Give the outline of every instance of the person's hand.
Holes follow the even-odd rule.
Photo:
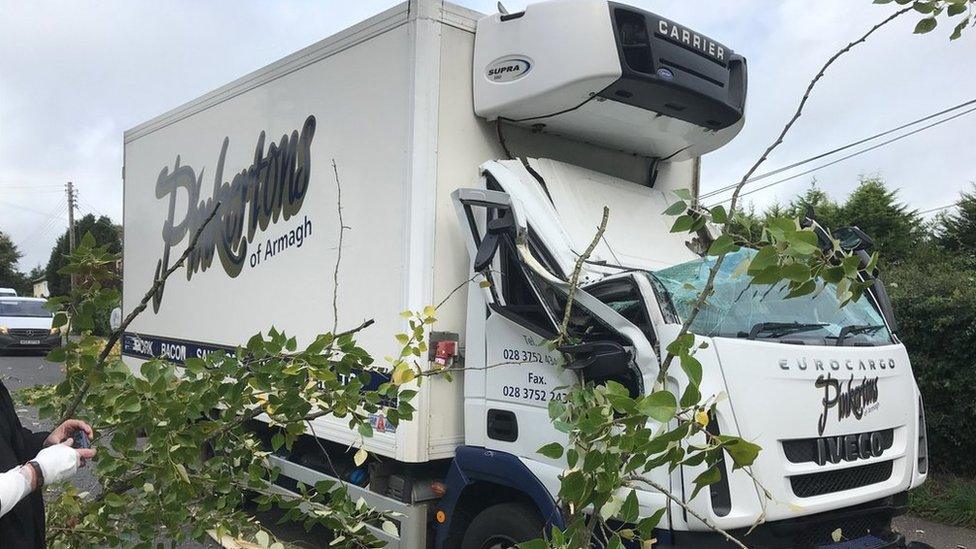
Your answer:
[[[52,484],[60,482],[72,476],[83,463],[85,459],[95,456],[96,450],[92,449],[72,448],[73,441],[69,439],[68,441],[42,449],[32,461],[36,462],[41,470],[44,484]]]
[[[93,431],[89,424],[81,420],[75,419],[68,419],[52,431],[48,437],[44,441],[44,446],[49,446],[61,443],[67,439],[71,439],[76,431],[83,430],[91,440],[93,437]]]

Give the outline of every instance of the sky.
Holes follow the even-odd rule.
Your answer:
[[[123,131],[394,5],[394,1],[277,0],[151,1],[147,0],[55,1],[0,0],[0,230],[10,235],[24,254],[19,267],[24,270],[46,263],[55,240],[66,228],[65,181],[73,181],[79,192],[79,215],[92,213],[122,219],[122,141]],[[737,181],[789,118],[810,79],[829,56],[892,12],[896,4],[878,6],[867,0],[626,0],[632,4],[674,20],[727,45],[748,59],[749,85],[745,128],[729,145],[703,157],[702,186],[704,192]],[[976,28],[950,44],[946,22],[926,36],[911,34],[918,14],[910,13],[886,27],[831,68],[811,97],[803,117],[760,172],[770,170],[916,119],[976,97]],[[748,196],[759,210],[774,202],[786,202],[807,187],[815,175],[818,185],[839,200],[851,192],[862,175],[881,175],[911,208],[924,210],[950,204],[976,179],[976,112],[850,160]],[[484,12],[495,11],[495,1],[461,0],[462,5]],[[526,2],[505,1],[508,11],[520,10]]]

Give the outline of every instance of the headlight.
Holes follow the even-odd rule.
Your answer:
[[[9,329],[8,328],[4,326],[0,326],[0,334],[6,335],[9,333]]]
[[[51,328],[50,331],[50,335],[58,335],[60,332],[60,328]]]

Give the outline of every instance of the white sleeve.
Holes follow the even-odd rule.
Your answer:
[[[6,472],[0,474],[0,516],[7,514],[12,508],[31,492],[30,483],[28,479],[20,470],[22,466],[18,466]]]

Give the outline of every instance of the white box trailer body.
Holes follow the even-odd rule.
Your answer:
[[[197,202],[192,211],[197,224],[212,208],[216,178],[225,189],[216,195],[231,197],[237,176],[263,162],[295,159],[295,170],[257,184],[258,192],[244,201],[244,234],[230,235],[219,218],[200,244],[210,258],[174,274],[166,284],[157,310],[150,308],[129,326],[124,355],[133,368],[149,354],[179,361],[214,348],[232,348],[272,326],[307,343],[318,333],[351,328],[368,318],[376,323],[359,335],[359,342],[379,360],[398,351],[393,335],[405,329],[399,312],[438,302],[469,277],[469,260],[451,201],[451,191],[475,183],[480,163],[505,156],[492,125],[476,117],[471,107],[471,69],[476,13],[447,3],[404,3],[126,132],[124,180],[125,274],[122,309],[128,313],[149,289],[168,247],[168,266],[176,261],[189,242],[194,224],[184,224],[179,240],[166,247],[162,234],[168,222],[180,226],[188,214],[190,192]],[[464,440],[460,392],[463,384],[436,380],[420,388],[418,420],[404,423],[396,430],[379,428],[365,444],[370,451],[410,463],[450,457]],[[530,134],[515,127],[505,130],[513,145],[552,158],[573,159],[575,163],[636,180],[646,176],[646,159],[553,136]],[[694,185],[696,161],[665,165],[655,190],[638,187],[662,200],[667,189]],[[461,292],[440,310],[437,330],[459,333],[464,346],[465,296]],[[339,172],[345,230],[338,284],[337,319],[333,315],[334,272],[339,240],[338,199],[332,161]],[[358,440],[344,422],[321,418],[314,425],[317,435],[348,444]],[[273,155],[268,148],[284,144],[283,153]],[[246,242],[231,251],[231,242],[243,238]]]
[[[700,159],[662,161],[654,156],[685,142],[679,152],[711,150],[732,138],[742,120],[714,132],[669,116],[655,116],[639,140],[607,131],[603,124],[638,125],[632,106],[612,99],[643,77],[618,66],[621,77],[603,95],[574,85],[573,93],[588,96],[576,111],[554,113],[545,125],[527,118],[497,125],[476,116],[476,83],[485,70],[526,71],[531,61],[506,55],[476,67],[476,25],[522,20],[540,29],[532,14],[558,13],[553,3],[535,12],[489,17],[437,0],[410,0],[125,133],[123,313],[137,305],[159,271],[176,260],[217,196],[234,206],[206,230],[199,253],[167,281],[160,301],[136,319],[123,338],[123,358],[134,370],[149,356],[175,360],[236,346],[272,326],[307,343],[317,334],[375,320],[357,339],[377,360],[399,351],[393,335],[405,329],[399,312],[437,303],[472,277],[473,231],[484,230],[484,210],[466,228],[456,213],[473,202],[519,205],[553,266],[565,273],[592,238],[605,204],[611,208],[611,223],[583,273],[583,283],[628,281],[647,304],[648,335],[585,290],[577,298],[629,340],[645,386],[652,386],[657,365],[678,325],[640,270],[656,270],[698,259],[684,236],[669,233],[670,220],[662,214],[677,188],[697,190]],[[760,513],[799,532],[834,520],[850,507],[890,516],[893,496],[925,480],[922,408],[903,346],[896,343],[862,348],[789,345],[730,337],[716,339],[700,357],[705,367],[704,394],[728,393],[715,420],[724,433],[738,433],[765,448],[754,468],[776,498],[765,503],[746,474],[732,473],[724,490],[733,500],[726,506],[707,490],[688,503],[723,529],[746,528]],[[510,484],[474,498],[525,490],[551,525],[560,523],[555,503],[563,462],[538,456],[536,449],[560,437],[548,419],[545,402],[573,379],[537,333],[501,314],[505,306],[489,291],[471,283],[440,308],[435,330],[458,334],[468,372],[452,383],[437,378],[424,383],[414,401],[416,418],[391,429],[380,414],[365,448],[400,465],[449,464],[447,497],[437,504],[448,522],[437,527],[439,547],[452,547],[465,532],[454,520],[458,494],[482,475]],[[816,429],[816,416],[834,417],[816,380],[819,370],[833,368],[835,380],[860,366],[857,379],[871,375],[886,400],[861,417],[839,416]],[[661,541],[702,547],[719,539],[686,536],[709,529],[656,491],[638,491],[642,514],[667,506]],[[859,432],[891,437],[889,446],[872,453],[793,462],[783,454],[786,443],[856,445]],[[401,540],[385,537],[394,546],[419,547],[426,543],[427,502],[399,502],[361,490],[370,502],[404,514]],[[795,479],[830,482],[848,469],[889,466],[885,480],[802,497],[796,494]],[[323,417],[313,423],[314,436],[343,445],[360,442],[345,422]],[[685,495],[702,467],[681,467],[672,472],[655,470],[654,479]],[[489,433],[492,409],[506,412],[523,427],[516,442]],[[484,370],[515,351],[548,357],[519,370]],[[675,24],[643,12],[634,17],[678,34],[655,37],[687,53]],[[275,457],[287,477],[314,483],[323,473]],[[528,402],[512,391],[524,391],[526,372],[540,380],[530,390],[546,397]],[[339,257],[339,187],[344,230],[338,282],[332,277]],[[506,105],[532,106],[507,95],[492,115],[504,120]],[[594,0],[577,0],[560,5],[593,9]],[[671,372],[675,388],[686,382],[681,372]],[[897,363],[899,368],[873,373],[880,365]],[[466,468],[474,460],[485,467],[480,473]],[[527,161],[506,160],[509,149]],[[769,396],[760,401],[754,383]],[[522,76],[531,94],[539,90]]]

